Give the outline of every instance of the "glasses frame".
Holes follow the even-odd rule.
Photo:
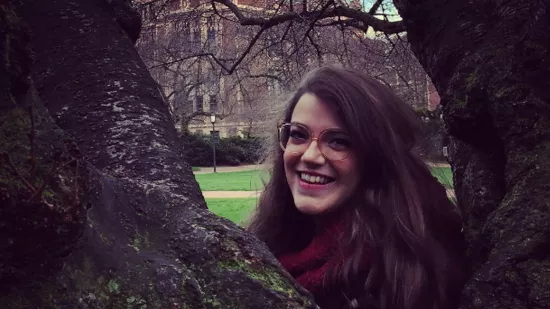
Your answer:
[[[339,132],[339,130],[331,129],[326,129],[322,131],[316,138],[312,133],[305,125],[298,123],[289,122],[285,122],[278,126],[278,137],[279,145],[283,151],[286,151],[286,147],[283,144],[281,139],[282,131],[286,126],[297,126],[303,129],[308,133],[310,138],[305,147],[304,151],[300,152],[291,152],[297,154],[302,154],[306,152],[309,148],[314,140],[317,141],[317,147],[319,151],[323,156],[326,159],[330,161],[342,161],[348,158],[352,152],[350,149],[347,154],[343,158],[337,159],[333,159],[328,156],[323,152],[322,148],[319,143],[319,141],[326,132]]]

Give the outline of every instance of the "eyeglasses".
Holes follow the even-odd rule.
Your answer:
[[[321,132],[318,137],[313,137],[309,129],[304,125],[297,123],[283,123],[279,128],[278,133],[279,143],[282,149],[296,154],[303,154],[309,147],[312,141],[317,141],[318,147],[321,153],[326,159],[336,161],[345,159],[350,155],[352,148],[352,143],[350,137],[343,131],[336,129],[328,129]]]

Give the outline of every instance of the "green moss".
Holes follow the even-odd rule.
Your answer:
[[[279,274],[277,270],[272,269],[268,267],[262,267],[258,269],[254,269],[245,261],[240,261],[232,260],[228,262],[220,262],[219,265],[220,269],[227,269],[237,271],[241,271],[245,273],[248,277],[259,282],[264,286],[278,292],[284,293],[290,297],[294,298],[297,294],[294,288],[290,285],[286,279]]]
[[[129,309],[139,308],[140,309],[146,309],[147,307],[147,302],[143,299],[138,296],[131,296],[126,298],[126,308]]]
[[[46,189],[43,192],[43,196],[50,199],[54,198],[54,192],[50,190]]]
[[[465,78],[466,85],[468,89],[471,89],[477,82],[478,84],[478,75],[476,71],[472,72]]]
[[[213,296],[209,296],[204,298],[204,302],[210,306],[208,307],[217,308],[222,308],[219,300]]]
[[[230,252],[238,252],[239,248],[239,247],[236,241],[233,240],[228,238],[223,240],[224,249]]]
[[[468,95],[466,94],[462,95],[464,96],[459,97],[455,97],[453,101],[454,105],[453,106],[457,108],[465,108],[468,104]]]
[[[136,236],[134,238],[131,246],[137,251],[139,251],[141,247],[141,238],[140,238],[138,233],[136,231]]]
[[[110,293],[119,294],[120,292],[120,284],[114,280],[112,279],[108,282],[107,286],[108,290]]]
[[[13,167],[9,167],[5,162],[0,162],[0,186],[9,189],[11,197],[20,194],[19,200],[30,198],[34,194],[25,183],[29,183],[35,189],[40,188],[53,169],[68,160],[64,156],[61,163],[55,154],[64,152],[64,145],[62,139],[60,142],[61,133],[53,131],[44,118],[39,116],[41,110],[33,107],[34,125],[32,144],[29,135],[32,128],[29,110],[22,107],[13,107],[0,116],[0,151],[9,154],[9,159]],[[74,194],[67,193],[69,188],[60,188],[59,184],[51,180],[42,190],[40,198],[52,205],[68,207],[74,204]],[[60,170],[59,174],[64,174],[65,179],[72,176],[72,170]],[[12,169],[16,169],[20,176],[14,176]]]
[[[27,112],[20,108],[14,108],[9,110],[6,114],[0,116],[0,152],[5,152],[9,154],[12,162],[17,169],[22,169],[23,161],[28,155],[30,151],[30,147],[26,135],[29,131],[30,125],[30,121]],[[8,169],[6,164],[2,163],[0,166],[0,185],[12,190],[24,188],[24,184],[18,179],[14,177]]]
[[[132,247],[137,251],[144,248],[148,248],[150,245],[149,234],[147,231],[143,236],[139,233],[140,232],[136,230],[131,246]]]

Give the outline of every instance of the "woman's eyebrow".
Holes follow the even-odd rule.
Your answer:
[[[348,135],[350,134],[345,129],[338,127],[332,127],[330,128],[324,129],[320,132],[329,131],[333,132],[342,133]],[[298,121],[291,121],[290,124],[293,124],[302,126],[306,128],[311,131],[311,128],[307,125]]]
[[[345,129],[337,127],[333,127],[335,128],[329,128],[322,131],[325,131],[339,133],[347,135],[349,135],[349,134]]]

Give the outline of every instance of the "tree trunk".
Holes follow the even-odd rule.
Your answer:
[[[32,31],[31,42],[36,61],[32,68],[29,62],[24,29],[7,5],[0,5],[0,54],[4,60],[0,67],[0,79],[0,234],[0,303],[5,308],[314,308],[310,295],[293,281],[263,244],[232,223],[209,212],[189,166],[183,162],[180,143],[169,115],[167,105],[132,44],[140,21],[123,1],[87,0],[63,0],[45,1],[23,0],[14,2],[17,13]],[[30,68],[32,79],[27,79]]]
[[[437,0],[393,0],[406,24],[408,39],[416,55],[432,79],[442,98],[444,117],[452,141],[451,158],[457,199],[464,212],[465,231],[469,244],[468,256],[471,268],[471,276],[463,293],[462,308],[548,308],[550,301],[550,83],[550,6],[548,1],[536,0],[489,1]]]

